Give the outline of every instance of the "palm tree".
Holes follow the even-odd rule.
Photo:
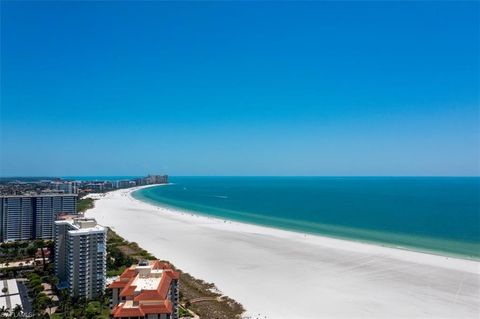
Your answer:
[[[49,315],[51,315],[51,309],[53,305],[54,304],[52,299],[51,298],[50,296],[46,301],[46,307],[47,305]]]
[[[12,312],[12,318],[19,318],[21,316],[22,312],[22,306],[17,304],[13,309]]]
[[[60,289],[58,292],[58,296],[60,305],[62,305],[62,311],[65,312],[66,305],[68,296],[68,291],[67,293],[66,289]]]
[[[62,308],[63,314],[63,318],[68,318],[68,313],[70,310],[70,302],[71,302],[69,294],[67,289],[62,289],[60,292],[60,304],[62,305],[63,309]]]
[[[0,318],[5,319],[10,317],[9,312],[5,306],[2,306],[0,309]]]
[[[82,309],[81,314],[85,316],[86,310],[88,303],[86,298],[80,298],[78,302],[80,302],[78,303],[82,306],[81,309]]]
[[[59,281],[58,277],[57,277],[53,275],[49,277],[49,281],[52,286],[53,286],[52,288],[56,287],[59,283]]]

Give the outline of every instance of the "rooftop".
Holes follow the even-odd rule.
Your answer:
[[[108,288],[115,289],[119,289],[120,296],[127,298],[127,301],[119,303],[112,311],[113,317],[118,318],[132,316],[143,316],[146,314],[171,313],[172,309],[172,304],[167,295],[173,280],[178,280],[180,274],[173,270],[170,265],[157,261],[142,261],[138,265],[134,265],[127,269],[121,274],[119,279],[110,284]]]
[[[141,292],[143,290],[154,290],[159,286],[160,282],[160,277],[144,277],[142,278],[138,276],[134,281],[132,285],[136,286],[135,291],[137,293]]]
[[[69,224],[72,229],[68,231],[70,235],[82,234],[96,232],[105,232],[106,230],[104,226],[98,225],[95,219],[91,218],[80,217],[75,217],[71,215],[63,215],[58,217],[60,218],[54,223],[59,224]]]
[[[72,197],[70,196],[78,197],[78,194],[71,193],[65,194],[67,193],[51,193],[47,194],[32,194],[12,195],[0,195],[0,198],[19,198],[38,197]]]
[[[0,280],[0,310],[3,306],[7,309],[12,310],[17,305],[23,306],[22,303],[17,283],[15,279],[9,279],[7,280]],[[1,291],[5,288],[7,288],[6,292]]]

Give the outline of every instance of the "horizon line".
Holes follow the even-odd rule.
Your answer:
[[[153,175],[167,175],[170,177],[397,177],[395,178],[402,177],[480,177],[480,175],[180,175],[158,174],[150,174]],[[0,176],[0,179],[17,178],[53,178],[88,177],[143,177],[148,176],[148,174],[140,175],[125,175],[122,174],[118,175],[22,175]]]

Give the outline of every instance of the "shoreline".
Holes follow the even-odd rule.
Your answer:
[[[159,186],[165,186],[173,184],[169,183],[167,184],[150,185],[135,187],[128,195],[133,199],[141,203],[145,203],[161,209],[183,215],[184,214],[202,218],[212,219],[222,223],[226,222],[236,224],[240,227],[245,226],[250,226],[259,227],[260,231],[265,233],[274,234],[276,231],[290,233],[307,237],[318,237],[319,240],[338,240],[342,242],[363,244],[390,249],[399,250],[415,253],[430,255],[441,257],[480,262],[480,258],[469,255],[463,255],[459,253],[450,253],[446,251],[423,249],[419,247],[404,245],[406,246],[391,244],[384,242],[371,240],[367,240],[331,235],[333,236],[310,232],[304,232],[297,230],[247,222],[230,219],[223,219],[217,216],[206,214],[192,210],[185,209],[166,204],[156,202],[148,199],[144,200],[138,199],[131,194],[141,189]]]
[[[133,198],[130,193],[141,188],[156,186],[150,185],[90,196],[100,199],[92,210],[88,210],[86,214],[113,228],[128,240],[134,240],[147,250],[170,260],[180,267],[198,277],[215,283],[219,289],[245,306],[248,314],[265,314],[269,318],[281,318],[295,315],[299,318],[314,318],[319,315],[311,311],[321,304],[326,306],[323,316],[336,316],[340,310],[334,305],[344,305],[345,300],[358,299],[351,307],[341,311],[344,317],[395,317],[398,311],[399,316],[420,317],[473,317],[480,313],[479,297],[480,277],[480,262],[473,260],[431,254],[386,246],[308,234],[233,221],[229,221],[153,204]],[[292,298],[307,308],[299,314],[282,306],[289,299],[284,299],[274,291],[282,286],[282,278],[288,278],[295,266],[308,274],[302,279],[313,282],[306,292],[307,298]],[[417,300],[426,294],[435,300],[427,313],[411,302],[396,302],[392,296],[402,299],[404,293],[416,289]],[[269,298],[258,300],[249,296],[245,286],[262,281],[262,275],[271,278],[262,293],[278,296],[276,303]],[[364,282],[371,272],[382,273],[389,283]],[[319,285],[324,284],[324,273],[340,281],[339,287],[329,280],[329,297]],[[257,276],[249,282],[229,278],[231,266],[236,268],[240,277]],[[174,238],[160,236],[146,232],[153,226],[158,226]],[[133,222],[128,219],[132,212],[140,212],[139,218]],[[303,287],[293,282],[285,287],[290,290]],[[450,294],[455,303],[438,301]],[[319,294],[327,297],[328,303],[318,302]],[[385,309],[375,310],[373,304],[385,305]],[[382,292],[375,289],[384,290],[385,296],[374,296]],[[214,256],[210,250],[218,251],[219,256]],[[268,258],[275,259],[276,264],[269,263]],[[371,297],[365,292],[374,289]],[[356,282],[358,287],[347,287]],[[154,238],[159,239],[156,243],[151,243]],[[437,274],[436,279],[432,278],[431,274]],[[402,290],[394,286],[405,286]],[[231,256],[233,250],[238,256]]]
[[[429,265],[454,267],[452,269],[462,270],[477,273],[480,269],[480,260],[465,258],[461,258],[455,255],[441,254],[437,254],[433,252],[427,252],[410,249],[408,247],[384,245],[378,243],[325,236],[317,234],[307,233],[255,224],[225,219],[214,216],[204,215],[200,213],[179,208],[166,205],[155,204],[149,201],[142,201],[132,196],[132,193],[140,189],[158,186],[166,186],[170,184],[161,185],[149,185],[137,187],[129,189],[128,196],[133,200],[141,204],[147,204],[160,209],[162,213],[173,214],[201,219],[207,219],[204,221],[214,222],[218,224],[229,224],[233,227],[227,229],[231,231],[267,234],[278,237],[287,237],[301,239],[305,239],[333,247],[354,251],[370,251],[374,248],[381,249],[385,249],[381,253],[405,260],[409,260],[414,257],[416,261],[422,261]],[[445,259],[450,261],[444,264]],[[453,260],[458,260],[458,262],[452,261]]]

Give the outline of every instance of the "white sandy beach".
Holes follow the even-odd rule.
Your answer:
[[[134,199],[129,195],[136,188],[111,192],[105,195],[91,197],[100,198],[86,215],[97,219],[100,224],[111,227],[129,241],[134,241],[159,258],[169,260],[178,267],[201,279],[214,283],[225,294],[243,304],[252,318],[267,318],[271,319],[294,318],[480,318],[480,262],[420,253],[360,243],[303,234],[215,219],[155,206]]]

